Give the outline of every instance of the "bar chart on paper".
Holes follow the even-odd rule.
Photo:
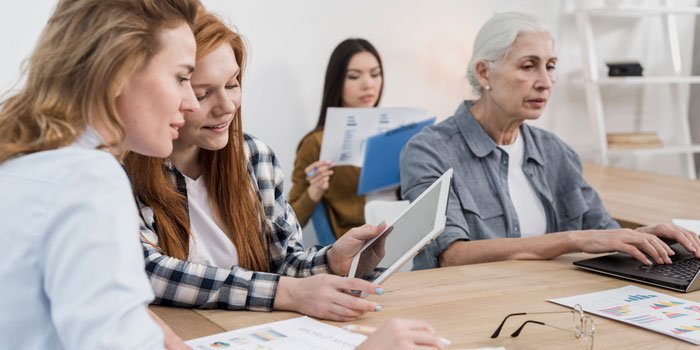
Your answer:
[[[633,286],[627,286],[621,288],[557,299],[552,299],[548,301],[571,307],[578,303],[583,307],[584,311],[671,336],[700,346],[700,303],[682,299]]]
[[[632,295],[629,295],[625,300],[625,302],[632,302],[642,300],[650,299],[656,297],[656,295],[647,295],[636,294]]]

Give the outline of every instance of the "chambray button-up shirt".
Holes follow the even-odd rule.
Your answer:
[[[403,150],[401,156],[401,183],[402,197],[411,201],[415,199],[435,180],[449,168],[455,169],[448,202],[446,227],[443,233],[414,259],[414,268],[421,269],[438,267],[438,258],[454,241],[521,237],[518,217],[509,195],[508,184],[508,154],[500,148],[483,129],[470,112],[473,101],[464,101],[452,117],[436,125],[427,128],[410,140]],[[595,191],[583,178],[580,158],[573,150],[554,134],[523,123],[520,130],[524,143],[524,159],[522,168],[543,204],[547,223],[546,233],[588,229],[604,229],[619,228],[619,224],[612,219]]]

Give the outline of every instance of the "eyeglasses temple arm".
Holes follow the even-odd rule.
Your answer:
[[[514,316],[527,315],[527,313],[512,313],[514,314],[510,314],[505,317],[498,327],[491,336],[490,338],[494,338],[498,337],[506,321],[509,317]]]
[[[514,332],[511,335],[511,337],[517,337],[521,332],[525,326],[525,325],[529,323],[533,323],[541,325],[545,325],[545,323],[537,321],[531,320],[527,320]]]

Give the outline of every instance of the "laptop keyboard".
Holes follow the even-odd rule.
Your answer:
[[[689,282],[693,279],[700,269],[700,260],[691,258],[674,261],[672,265],[662,264],[655,264],[651,266],[642,265],[639,269],[650,273],[661,275],[667,277],[684,280]]]

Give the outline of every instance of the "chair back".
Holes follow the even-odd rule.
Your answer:
[[[311,216],[311,220],[316,234],[319,245],[324,246],[330,245],[336,241],[336,238],[331,226],[323,201],[320,201],[316,206]]]

